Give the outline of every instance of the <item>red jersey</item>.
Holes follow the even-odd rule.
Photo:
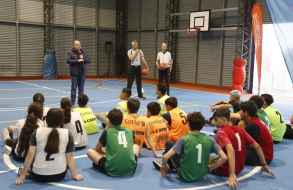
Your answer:
[[[256,126],[254,127],[258,127],[259,131],[258,133],[258,137],[254,138],[255,142],[256,140],[259,145],[260,145],[262,149],[266,160],[268,161],[272,161],[273,159],[273,141],[272,136],[269,131],[268,128],[259,118],[255,117],[256,118],[252,118],[251,122]],[[251,135],[252,137],[254,136],[252,135]]]
[[[227,153],[226,149],[226,145],[231,144],[233,146],[235,154],[235,172],[237,176],[240,172],[241,172],[245,165],[247,151],[247,147],[252,144],[256,143],[252,137],[242,128],[234,126],[230,126],[226,125],[219,129],[216,135],[216,141],[222,148],[225,153]],[[225,176],[229,176],[229,166],[227,161],[225,164],[215,170],[215,173],[218,175]]]

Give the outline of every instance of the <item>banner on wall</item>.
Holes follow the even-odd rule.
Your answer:
[[[263,34],[264,10],[262,4],[258,3],[255,3],[252,8],[252,29],[254,41],[255,49],[255,58],[257,67],[258,83],[258,93],[260,93],[261,79],[262,71],[261,66],[262,68],[262,46]]]

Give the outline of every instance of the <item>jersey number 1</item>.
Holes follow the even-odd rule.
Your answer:
[[[126,138],[125,131],[119,131],[118,134],[118,143],[119,145],[123,145],[124,148],[127,148],[127,142]]]
[[[238,146],[238,150],[240,153],[242,149],[241,146],[242,148],[241,139],[239,133],[236,133],[235,135],[237,142]]]
[[[76,130],[79,135],[79,133],[83,134],[83,131],[81,123],[78,119],[77,121],[75,121]]]
[[[200,164],[202,163],[202,144],[198,144],[196,147],[197,151],[197,163]]]

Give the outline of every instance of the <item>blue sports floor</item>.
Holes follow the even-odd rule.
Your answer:
[[[136,173],[133,177],[121,178],[113,178],[105,176],[92,169],[91,164],[85,156],[85,150],[76,152],[77,160],[77,165],[81,173],[86,179],[81,182],[75,182],[67,178],[63,183],[49,184],[37,184],[29,180],[23,185],[19,187],[15,186],[16,173],[13,171],[7,171],[20,164],[14,163],[10,164],[9,167],[4,164],[2,147],[1,145],[0,178],[1,190],[14,189],[30,190],[35,189],[49,190],[56,189],[75,189],[86,190],[109,189],[147,190],[168,189],[193,190],[208,189],[229,189],[223,182],[227,179],[217,177],[210,175],[200,182],[190,184],[186,184],[178,181],[175,175],[165,178],[161,178],[159,173],[152,168],[152,156],[146,149],[139,161]],[[0,130],[17,120],[25,117],[26,108],[31,101],[32,95],[36,92],[40,92],[44,94],[46,99],[45,106],[52,107],[59,107],[59,101],[62,96],[68,96],[70,91],[70,81],[66,80],[60,80],[44,81],[41,80],[37,81],[10,81],[0,82]],[[247,167],[241,175],[245,178],[240,183],[239,189],[246,190],[293,190],[293,184],[291,181],[293,178],[293,141],[285,141],[281,144],[275,146],[275,159],[271,165],[276,177],[272,179],[258,172],[254,173],[258,168],[255,169]],[[106,80],[102,81],[102,85],[97,87],[95,80],[88,80],[86,83],[86,92],[90,98],[90,104],[95,112],[103,112],[108,111],[117,104],[120,91],[125,85],[125,82],[121,80]],[[171,94],[179,99],[180,107],[187,111],[202,111],[207,117],[210,116],[209,105],[219,100],[223,100],[229,97],[223,94],[212,93],[172,88]],[[293,114],[293,101],[290,99],[276,98],[276,105],[281,111],[287,120],[292,112]],[[141,113],[145,113],[145,105],[150,101],[155,99],[155,89],[154,85],[144,84],[144,90],[148,99],[142,103]],[[89,136],[89,147],[95,146],[98,135]],[[9,163],[9,158],[4,162]],[[207,128],[203,130],[212,130]],[[0,142],[3,145],[2,139]]]

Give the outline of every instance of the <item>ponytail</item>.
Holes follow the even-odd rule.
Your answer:
[[[64,122],[65,124],[70,122],[71,120],[71,108],[72,106],[70,101],[69,98],[62,98],[61,101],[61,108],[63,109],[64,113]]]
[[[55,154],[59,152],[59,144],[60,142],[58,130],[55,128],[53,128],[48,137],[47,143],[45,147],[45,152],[49,155]]]
[[[46,120],[47,123],[49,128],[53,128],[48,136],[47,142],[44,150],[47,154],[48,158],[51,156],[49,155],[55,154],[59,152],[59,146],[60,142],[59,133],[57,129],[55,128],[58,128],[63,125],[64,121],[64,115],[61,109],[55,108],[49,110],[47,115]]]
[[[64,109],[64,115],[65,119],[64,117],[64,123],[66,124],[70,122],[71,120],[71,108],[68,108],[68,107]]]
[[[18,142],[17,152],[19,156],[23,156],[26,157],[28,149],[29,149],[29,145],[31,137],[33,133],[38,127],[37,123],[39,118],[33,113],[29,113],[31,114],[28,114],[24,125],[22,129],[19,137]]]

